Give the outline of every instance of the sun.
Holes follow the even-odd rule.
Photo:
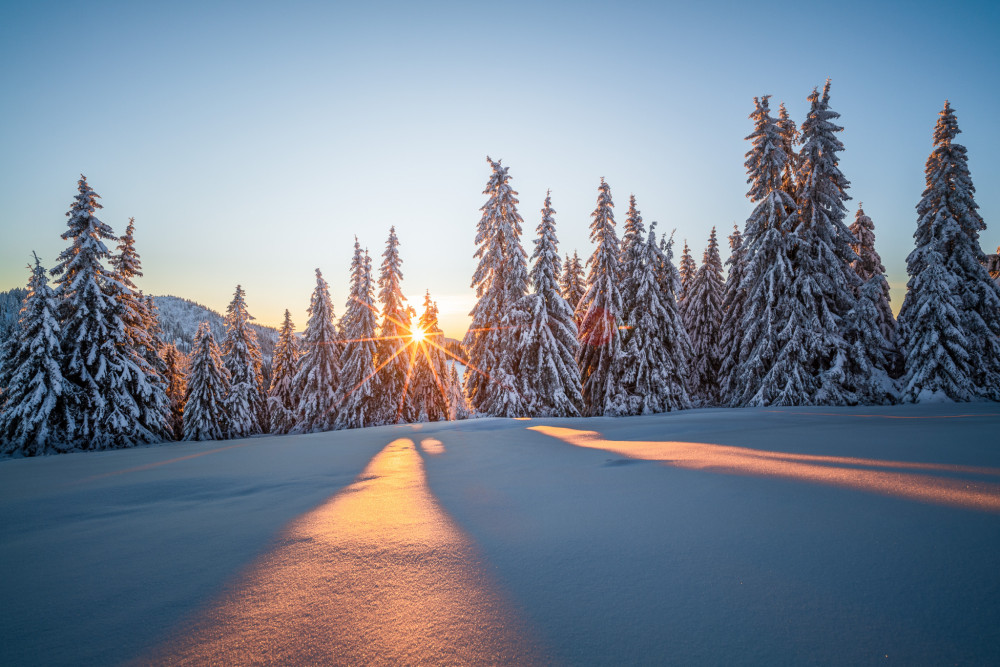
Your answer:
[[[415,326],[411,329],[410,336],[412,343],[420,343],[424,341],[426,337],[426,333],[422,328]]]

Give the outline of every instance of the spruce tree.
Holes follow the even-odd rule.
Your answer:
[[[854,319],[863,332],[873,327],[875,329],[862,335],[870,342],[865,347],[874,366],[890,372],[897,368],[901,371],[901,361],[898,357],[896,322],[890,306],[890,288],[880,256],[875,247],[874,223],[860,204],[854,222],[849,229],[857,242],[851,246],[858,258],[851,265],[861,282],[857,290],[857,299],[867,301],[868,305],[859,305],[859,309],[870,310],[872,316],[866,317],[859,315]]]
[[[230,376],[230,385],[226,400],[226,432],[228,438],[244,438],[262,432],[261,423],[265,410],[265,396],[262,373],[262,358],[256,334],[249,323],[253,318],[247,311],[244,289],[237,284],[233,299],[228,306],[225,320],[226,326],[226,336],[222,349],[223,359]]]
[[[742,343],[742,324],[744,312],[745,292],[746,287],[743,283],[745,252],[742,234],[739,229],[738,225],[734,224],[733,233],[728,237],[730,246],[730,257],[725,261],[729,268],[725,284],[722,309],[723,315],[720,333],[720,353],[721,357],[719,377],[720,402],[726,403],[735,390],[734,377],[736,370],[745,359],[741,357]]]
[[[575,250],[571,259],[567,254],[564,264],[560,285],[561,294],[574,312],[574,319],[578,327],[584,314],[577,309],[586,292],[586,273],[578,254]]]
[[[277,434],[287,434],[294,428],[297,399],[294,382],[299,359],[298,345],[294,333],[294,326],[291,319],[290,312],[286,309],[283,322],[272,358],[272,372],[268,395],[269,408],[270,432]]]
[[[577,360],[580,370],[585,410],[588,415],[601,415],[613,408],[613,402],[618,391],[619,379],[616,375],[621,348],[620,326],[623,318],[619,280],[621,273],[619,260],[620,254],[619,241],[616,234],[612,199],[609,186],[602,177],[595,210],[592,214],[590,238],[596,247],[588,262],[590,269],[586,293],[579,308],[585,312],[579,331],[580,347]]]
[[[686,327],[692,344],[691,392],[698,402],[704,405],[717,405],[721,402],[719,376],[722,359],[720,335],[722,326],[724,289],[723,266],[719,252],[716,231],[713,226],[700,268],[692,281],[688,297],[688,320]]]
[[[226,399],[230,389],[230,380],[229,373],[224,364],[208,323],[202,321],[194,340],[190,356],[190,369],[186,387],[186,394],[183,415],[183,439],[199,441],[206,440],[219,440],[226,437]]]
[[[184,440],[184,408],[186,400],[188,367],[187,357],[172,343],[163,346],[163,358],[165,370],[166,388],[166,393],[170,409],[167,421],[171,437],[175,440]]]
[[[111,258],[104,241],[117,241],[110,227],[98,219],[94,213],[100,208],[99,197],[81,175],[75,200],[67,215],[69,229],[61,236],[72,243],[58,256],[58,262],[51,272],[56,278],[56,292],[59,303],[58,315],[61,326],[62,374],[74,389],[66,394],[71,402],[67,410],[58,409],[56,414],[68,416],[70,421],[59,428],[71,444],[87,449],[119,448],[162,439],[162,428],[150,430],[149,425],[157,422],[152,406],[156,389],[149,383],[146,366],[140,364],[126,334],[124,288],[120,280],[103,264]]]
[[[692,256],[686,239],[685,239],[679,267],[680,284],[681,288],[677,298],[679,312],[686,327],[688,324],[689,317],[688,310],[688,298],[694,278],[697,272],[697,266]]]
[[[471,373],[465,373],[466,394],[475,411],[494,416],[520,416],[526,408],[518,391],[519,334],[518,328],[523,320],[523,300],[528,288],[527,256],[520,242],[523,221],[517,210],[517,192],[510,187],[508,169],[486,157],[493,171],[484,192],[488,197],[478,224],[476,242],[478,248],[474,256],[480,260],[472,281],[478,301],[472,312],[472,322],[464,341],[469,357]]]
[[[407,382],[413,348],[411,344],[411,311],[402,292],[401,283],[403,277],[398,249],[400,243],[392,226],[386,245],[378,279],[379,299],[382,305],[382,321],[379,329],[380,337],[376,347],[376,357],[380,368],[376,376],[377,422],[391,424],[413,421],[415,417],[409,397]]]
[[[438,311],[437,305],[431,299],[428,291],[425,296],[424,311],[419,320],[418,327],[424,338],[417,343],[414,353],[415,358],[410,389],[419,421],[445,421],[451,418],[454,409],[449,403],[449,391],[446,385],[450,377],[447,367],[447,357],[439,345],[443,335],[437,321]]]
[[[320,271],[316,269],[317,284],[311,298],[308,321],[302,340],[302,354],[295,380],[298,403],[296,410],[294,432],[305,433],[334,430],[336,424],[337,390],[340,384],[339,340],[334,319],[334,311],[327,284]]]
[[[750,200],[757,204],[746,223],[743,241],[745,251],[740,289],[742,293],[743,316],[738,326],[742,331],[739,350],[730,350],[739,360],[729,379],[730,395],[727,402],[735,406],[800,405],[813,393],[813,379],[803,364],[801,329],[794,317],[801,314],[791,307],[788,296],[794,279],[793,266],[789,256],[791,244],[788,233],[795,220],[795,201],[782,187],[782,178],[789,158],[782,148],[782,137],[776,121],[770,114],[768,96],[754,99],[755,109],[750,117],[754,122],[754,130],[747,138],[753,145],[746,155]]]
[[[953,107],[946,102],[937,122],[934,134],[934,147],[925,166],[926,187],[917,206],[918,218],[914,249],[907,258],[908,288],[899,316],[901,346],[905,362],[905,372],[901,382],[903,400],[916,401],[937,393],[956,401],[984,398],[1000,401],[1000,290],[983,265],[984,256],[979,241],[979,232],[986,228],[974,198],[975,190],[968,167],[966,148],[953,140],[960,132]]]
[[[375,369],[377,310],[374,303],[375,299],[374,286],[371,273],[371,261],[367,251],[363,253],[356,238],[351,270],[350,290],[344,318],[346,338],[340,364],[341,368],[337,423],[337,428],[359,428],[377,423],[379,414],[375,393]]]
[[[801,364],[813,380],[802,399],[805,403],[838,405],[853,404],[863,399],[861,388],[867,381],[868,364],[846,340],[846,331],[857,326],[849,320],[861,282],[850,266],[857,257],[850,246],[855,240],[844,223],[849,183],[838,167],[838,153],[844,149],[836,134],[844,129],[833,122],[840,116],[829,107],[830,80],[826,81],[822,94],[816,90],[809,96],[810,110],[802,126],[802,147],[797,161],[796,188],[798,212],[790,241],[790,256],[795,272],[790,296],[794,322],[803,329],[797,349],[801,354]]]
[[[779,106],[779,116],[777,121],[782,141],[782,149],[789,158],[784,169],[782,179],[782,187],[793,199],[797,197],[796,182],[796,173],[798,157],[795,150],[795,144],[800,140],[801,135],[794,121],[790,118],[783,102]]]
[[[547,193],[531,259],[533,263],[530,276],[534,291],[526,300],[526,321],[521,330],[521,359],[520,370],[521,394],[525,397],[526,413],[531,416],[580,416],[583,406],[579,371],[575,359],[579,348],[573,310],[560,294],[557,281],[560,266],[551,196]]]
[[[462,382],[457,370],[457,362],[452,360],[449,366],[448,398],[449,414],[449,420],[461,420],[470,418],[470,411],[467,400],[464,395]]]
[[[629,206],[622,236],[619,263],[623,316],[627,318],[635,309],[637,296],[634,283],[638,274],[637,269],[644,256],[646,240],[645,229],[641,215],[637,208],[635,196],[631,194],[629,201]],[[630,330],[631,322],[626,319],[622,324],[626,327],[622,330],[623,346],[627,341]]]
[[[42,455],[66,443],[63,426],[72,421],[72,416],[58,412],[67,410],[69,405],[65,395],[73,389],[62,375],[60,364],[60,326],[56,316],[57,302],[55,294],[47,280],[46,272],[36,254],[35,261],[17,325],[4,345],[5,350],[0,371],[3,381],[4,390],[0,397],[0,454],[29,456]]]
[[[654,222],[647,239],[639,243],[633,243],[625,268],[633,272],[623,283],[631,295],[632,310],[623,318],[631,324],[629,334],[616,361],[615,375],[618,379],[615,394],[604,414],[621,416],[656,413],[692,407],[685,384],[690,354],[690,344],[673,298],[663,292],[657,275],[665,259],[657,246]],[[631,215],[633,232],[637,237],[645,236],[641,218],[636,211]]]

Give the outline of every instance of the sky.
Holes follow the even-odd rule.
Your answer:
[[[860,201],[875,222],[876,246],[888,270],[894,309],[900,306],[934,124],[946,98],[956,109],[986,230],[980,240],[988,253],[1000,246],[1000,149],[998,73],[1000,69],[1000,2],[679,3],[655,2],[364,2],[0,3],[0,291],[25,284],[32,250],[50,267],[67,242],[60,239],[81,172],[102,198],[101,219],[121,233],[132,216],[145,275],[138,284],[146,293],[182,296],[223,312],[238,283],[246,290],[249,309],[261,324],[279,325],[286,307],[301,331],[318,267],[330,284],[338,316],[343,313],[355,235],[379,265],[390,225],[397,227],[406,291],[419,311],[425,289],[439,302],[444,333],[461,338],[474,300],[475,232],[490,171],[485,156],[503,159],[519,196],[529,254],[547,188],[551,188],[561,251],[590,256],[589,225],[601,176],[610,184],[620,228],[632,193],[645,221],[689,244],[698,263],[714,225],[727,255],[726,236],[751,213],[744,165],[754,95],[772,94],[801,123],[812,89],[832,79],[831,107],[841,114],[841,169],[852,184],[849,223]]]

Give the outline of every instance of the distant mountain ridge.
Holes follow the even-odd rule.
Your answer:
[[[174,296],[152,296],[156,306],[164,343],[174,343],[184,354],[190,351],[199,326],[203,322],[207,322],[218,344],[225,338],[225,326],[223,316],[208,307],[194,301]],[[269,365],[279,333],[277,329],[252,323],[250,325],[256,332],[265,364]]]

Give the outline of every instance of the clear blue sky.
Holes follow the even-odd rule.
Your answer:
[[[440,302],[445,333],[461,335],[470,305],[475,228],[489,171],[485,155],[503,159],[519,192],[528,252],[546,189],[551,187],[562,250],[589,255],[588,227],[600,177],[609,180],[621,223],[632,192],[645,218],[689,241],[699,262],[712,224],[725,236],[749,214],[743,163],[753,96],[770,92],[801,123],[811,90],[832,76],[832,107],[842,114],[842,168],[851,183],[852,211],[860,200],[876,223],[877,246],[888,268],[898,309],[934,123],[946,97],[957,109],[983,216],[989,226],[981,241],[989,253],[1000,243],[999,2],[828,3],[421,3],[91,3],[5,2],[0,10],[0,290],[25,284],[32,249],[49,265],[65,244],[60,238],[81,171],[104,200],[103,220],[121,232],[132,215],[146,274],[140,285],[147,293],[185,296],[222,311],[238,282],[244,286],[251,311],[262,323],[277,324],[286,306],[301,330],[317,266],[323,269],[342,314],[354,234],[379,257],[391,224],[399,234],[408,295],[429,289]]]

